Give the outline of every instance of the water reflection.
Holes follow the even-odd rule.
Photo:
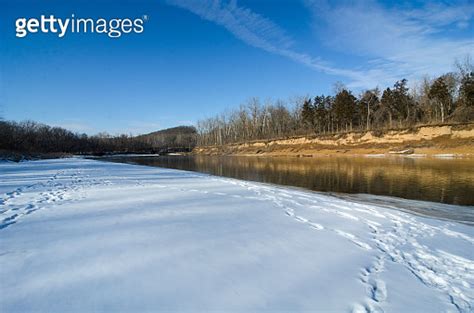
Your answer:
[[[195,171],[222,176],[262,182],[301,187],[313,190],[349,193],[364,193],[464,205],[474,205],[474,160],[460,159],[429,159],[395,158],[341,157],[299,158],[266,157],[206,156],[161,156],[159,157],[142,157],[114,158],[115,161]]]

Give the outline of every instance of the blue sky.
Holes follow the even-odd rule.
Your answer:
[[[200,119],[237,107],[251,97],[289,100],[299,96],[331,93],[335,82],[341,81],[356,92],[367,88],[391,86],[398,79],[407,78],[412,84],[426,75],[432,77],[453,70],[454,59],[463,59],[474,50],[474,3],[470,1],[321,1],[303,0],[217,1],[155,0],[121,1],[42,1],[0,0],[0,117],[11,120],[33,120],[91,134],[103,131],[111,133],[143,133],[181,124],[191,124]],[[15,38],[15,20],[20,17],[37,18],[42,14],[68,19],[74,13],[76,17],[107,18],[138,18],[148,15],[144,33],[124,35],[116,39],[96,34],[67,34],[63,39],[51,34],[31,34],[24,38]]]

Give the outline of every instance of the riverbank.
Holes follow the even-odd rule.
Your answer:
[[[244,143],[231,144],[220,146],[213,146],[197,147],[193,150],[193,154],[200,155],[246,155],[312,157],[338,155],[381,155],[409,155],[417,157],[453,157],[474,158],[474,122],[466,124],[431,126],[422,126],[410,129],[398,130],[359,132],[353,132],[331,135],[304,136],[289,138],[266,140],[261,140]]]
[[[0,306],[4,312],[165,311],[249,311],[420,312],[439,311],[470,312],[474,307],[474,295],[470,286],[474,285],[474,260],[471,253],[474,242],[474,227],[459,223],[417,216],[395,209],[409,200],[383,205],[335,197],[324,194],[184,171],[71,158],[15,163],[0,163],[1,224],[0,235]],[[455,206],[445,205],[449,211]]]

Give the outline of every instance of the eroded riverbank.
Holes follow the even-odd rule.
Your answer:
[[[205,146],[194,148],[193,153],[199,155],[229,155],[252,156],[258,155],[265,156],[287,156],[310,157],[338,155],[370,155],[406,153],[422,157],[436,157],[446,155],[451,155],[455,157],[474,158],[474,123],[467,124],[415,127],[411,129],[380,131],[356,132],[311,136],[302,136],[290,138],[263,140],[216,146]]]

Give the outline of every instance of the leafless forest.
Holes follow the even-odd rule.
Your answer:
[[[157,153],[180,151],[189,151],[195,146],[196,138],[196,131],[194,127],[183,126],[163,130],[145,135],[137,136],[124,135],[112,136],[106,133],[100,133],[94,136],[89,136],[85,134],[77,134],[63,128],[50,126],[30,121],[20,122],[0,121],[0,154],[18,153],[25,156],[59,153],[66,153],[99,155],[111,153],[142,153],[159,152]]]
[[[339,82],[335,84],[334,95],[309,97],[301,97],[290,102],[278,101],[261,102],[254,97],[237,109],[197,122],[198,146],[217,145],[261,139],[279,138],[297,135],[308,135],[344,132],[355,130],[366,130],[404,128],[422,124],[431,124],[465,122],[474,121],[474,68],[468,57],[464,62],[456,63],[457,71],[445,74],[432,80],[426,78],[412,89],[408,88],[408,81],[404,79],[396,82],[393,86],[382,91],[377,88],[366,90],[356,95]]]

